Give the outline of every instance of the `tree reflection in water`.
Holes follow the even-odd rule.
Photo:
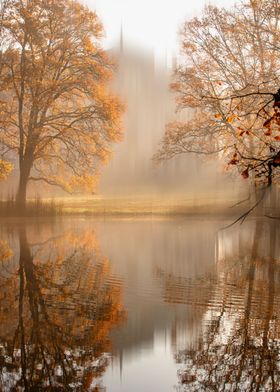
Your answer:
[[[198,342],[191,347],[177,351],[175,355],[176,362],[183,364],[179,374],[180,385],[177,390],[189,391],[279,391],[280,379],[280,324],[279,320],[280,300],[280,269],[279,254],[276,241],[279,236],[279,228],[275,222],[264,223],[258,222],[256,226],[251,252],[240,252],[246,255],[242,258],[227,259],[219,262],[217,266],[218,279],[212,282],[212,288],[209,287],[209,280],[201,281],[197,284],[186,282],[185,295],[185,303],[192,304],[204,309],[203,327]],[[172,302],[172,287],[178,287],[178,279],[182,288],[182,279],[168,276],[164,281],[165,290],[168,286],[168,300]],[[196,292],[199,301],[193,301]],[[183,302],[182,292],[180,301]]]
[[[26,227],[19,228],[19,258],[17,267],[8,267],[10,254],[5,242],[0,244],[2,265],[0,279],[0,336],[1,342],[0,351],[1,391],[65,391],[102,391],[99,379],[108,364],[108,353],[110,349],[109,331],[124,321],[126,316],[121,299],[122,283],[112,275],[109,262],[100,255],[94,233],[90,232],[79,235],[68,234],[60,237],[51,239],[41,244],[29,245],[27,238]]]

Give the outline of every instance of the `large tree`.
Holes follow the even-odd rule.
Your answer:
[[[77,1],[67,0],[15,0],[2,9],[1,50],[1,100],[0,137],[2,158],[18,156],[19,180],[17,198],[18,204],[25,205],[27,186],[30,181],[42,181],[51,185],[55,185],[71,192],[77,189],[86,189],[92,191],[100,164],[108,156],[111,143],[119,140],[121,132],[120,119],[122,108],[119,100],[106,90],[112,71],[112,64],[99,44],[102,33],[102,27],[96,14]]]
[[[169,159],[178,154],[193,153],[206,155],[213,154],[222,159],[226,166],[237,169],[245,179],[250,177],[255,184],[261,183],[269,186],[275,181],[279,181],[280,145],[279,119],[280,101],[279,89],[280,85],[279,49],[280,33],[279,27],[280,19],[279,0],[248,0],[240,3],[230,10],[222,9],[212,6],[206,7],[202,18],[195,18],[185,23],[181,32],[181,54],[179,65],[175,71],[172,87],[176,94],[178,110],[188,110],[189,121],[177,121],[167,125],[165,134],[159,151],[156,156],[158,160]]]

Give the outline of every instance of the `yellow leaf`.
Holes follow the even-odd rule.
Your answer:
[[[236,117],[236,115],[232,115],[228,117],[227,120],[228,123],[232,123],[233,121]]]

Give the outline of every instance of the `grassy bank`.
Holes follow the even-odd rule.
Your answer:
[[[32,217],[47,216],[51,217],[62,216],[90,216],[107,217],[159,216],[173,217],[182,216],[194,216],[198,215],[211,216],[225,216],[232,217],[240,215],[249,207],[245,204],[232,207],[237,200],[201,198],[196,199],[192,198],[181,198],[127,197],[107,197],[95,196],[87,198],[74,198],[42,199],[38,197],[27,201],[26,211],[19,211],[13,197],[0,201],[0,216],[5,217],[28,216]]]
[[[54,200],[46,201],[43,200],[39,197],[27,201],[25,210],[19,209],[15,201],[15,197],[12,196],[0,201],[0,216],[5,217],[11,217],[28,216],[32,217],[41,216],[51,216],[49,217],[61,216],[63,213],[63,207],[62,203]]]
[[[203,215],[228,215],[233,216],[238,212],[239,208],[230,208],[235,202],[235,200],[224,200],[216,198],[211,199],[206,197],[195,198],[191,197],[164,197],[130,196],[125,197],[121,196],[95,196],[87,198],[70,198],[60,199],[62,204],[62,214],[70,216],[74,215],[93,216],[133,217],[134,216],[167,216],[174,217],[178,216]]]

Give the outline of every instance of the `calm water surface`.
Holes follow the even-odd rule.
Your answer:
[[[152,220],[97,220],[76,218],[53,221],[34,220],[22,221],[2,221],[0,225],[1,238],[0,247],[0,391],[106,391],[110,392],[227,391],[279,391],[280,351],[280,268],[279,229],[276,221],[256,222],[252,219],[243,225],[220,231],[226,224],[224,220],[202,219]]]

